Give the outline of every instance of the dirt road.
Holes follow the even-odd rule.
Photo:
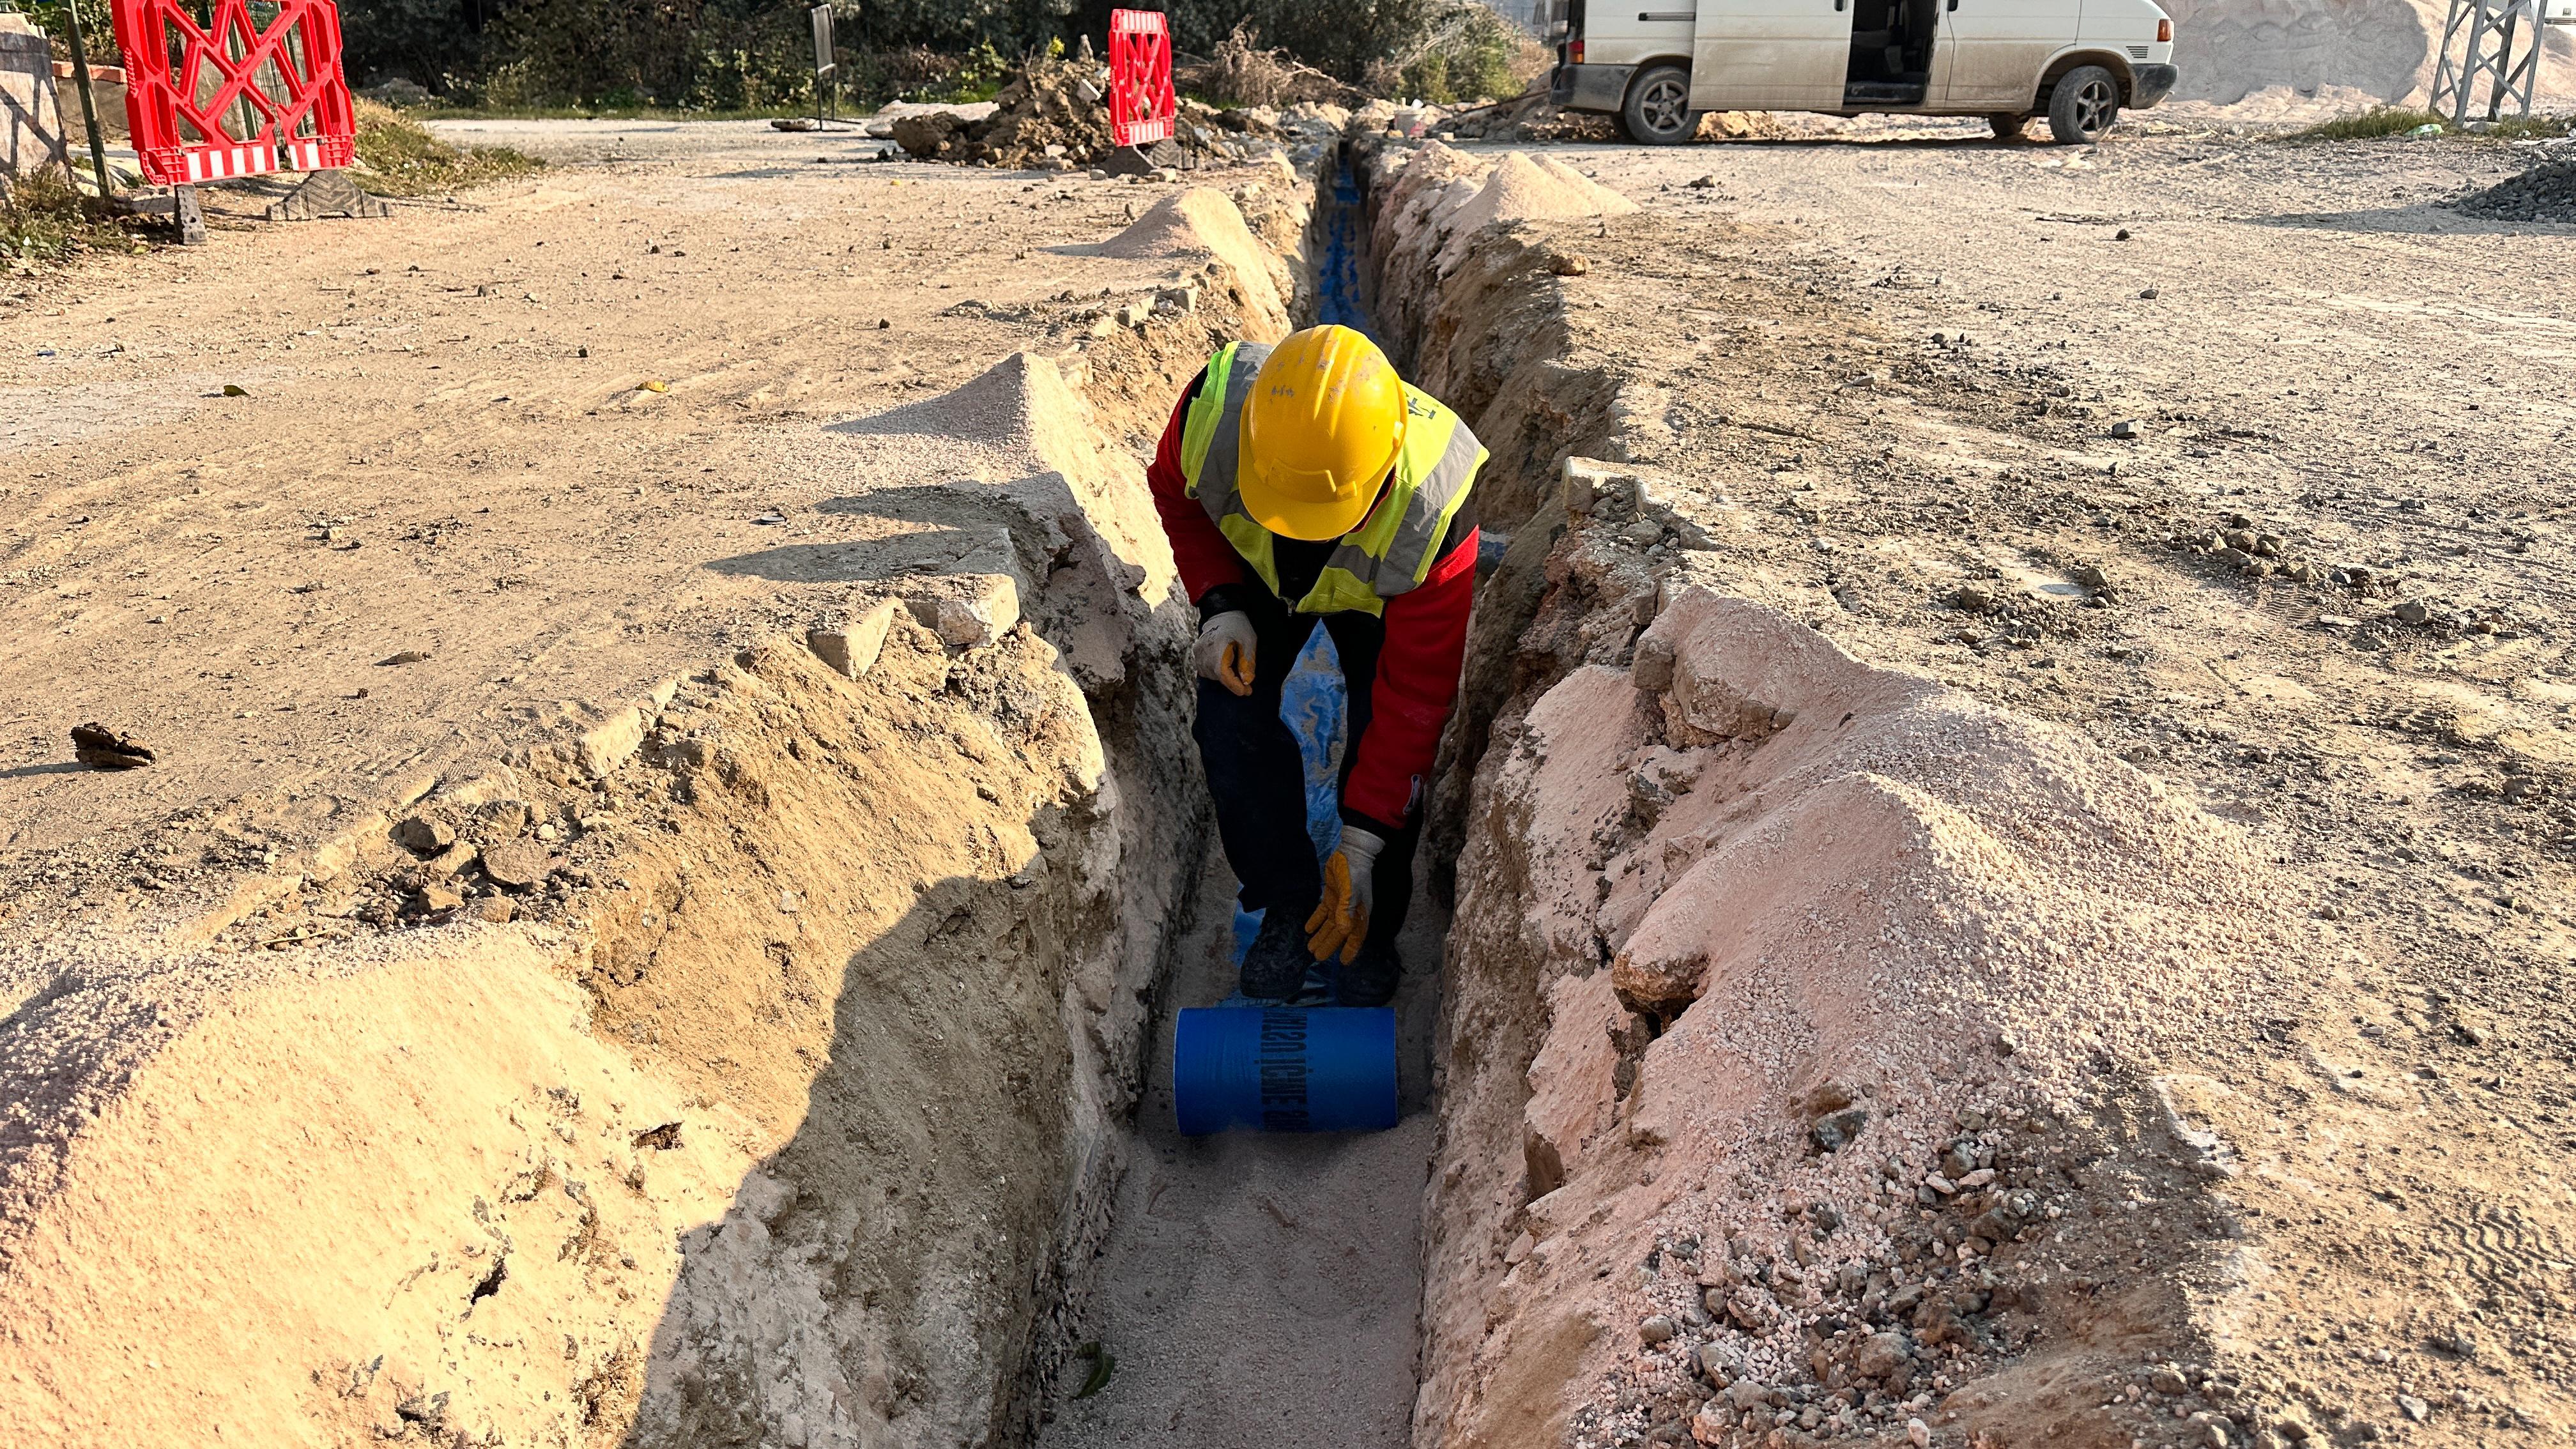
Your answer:
[[[133,913],[161,889],[194,881],[203,851],[257,858],[316,835],[395,778],[503,752],[561,724],[569,701],[619,701],[828,603],[791,562],[828,544],[934,530],[828,508],[861,479],[818,422],[944,391],[1021,345],[1070,350],[1101,312],[1174,279],[1147,268],[1050,249],[1111,234],[1160,191],[867,162],[879,145],[717,125],[704,153],[554,172],[447,207],[405,207],[390,224],[222,231],[208,250],[102,263],[0,322],[0,563],[11,633],[0,778],[0,871],[48,884],[9,894],[0,918],[60,907],[88,920]],[[120,776],[68,772],[67,727],[94,718],[149,738],[166,767]],[[923,467],[991,475],[969,440],[914,444]]]

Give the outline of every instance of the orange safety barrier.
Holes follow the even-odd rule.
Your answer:
[[[1111,130],[1113,145],[1144,146],[1172,137],[1178,101],[1173,84],[1171,42],[1163,12],[1112,9],[1109,40]]]
[[[128,125],[146,178],[158,184],[184,184],[284,170],[307,171],[347,167],[354,159],[354,111],[342,68],[340,23],[333,0],[213,0],[211,23],[202,25],[182,0],[111,0],[115,32],[126,61]]]

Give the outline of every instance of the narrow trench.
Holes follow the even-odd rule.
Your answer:
[[[1431,1048],[1447,915],[1422,868],[1399,952],[1407,970],[1396,1001],[1401,1122],[1391,1131],[1363,1135],[1231,1134],[1187,1139],[1178,1133],[1169,1067],[1177,1009],[1214,1004],[1234,992],[1234,958],[1257,920],[1234,907],[1235,881],[1211,833],[1208,855],[1151,1038],[1145,1093],[1132,1125],[1090,1322],[1097,1346],[1061,1374],[1037,1441],[1045,1449],[1162,1443],[1216,1449],[1311,1445],[1365,1449],[1408,1444],[1418,1380],[1424,1187],[1437,1130],[1430,1090]],[[1371,300],[1363,199],[1345,155],[1321,177],[1300,269],[1307,278],[1297,320],[1370,328]],[[1313,827],[1322,845],[1332,829],[1331,789],[1338,752],[1322,735],[1339,729],[1338,671],[1320,628],[1286,688],[1283,708],[1307,749]]]

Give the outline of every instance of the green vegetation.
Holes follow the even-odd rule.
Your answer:
[[[522,114],[780,114],[809,110],[813,102],[811,31],[804,0],[342,0],[347,71],[358,89],[396,78],[427,88],[442,106],[489,107]],[[1297,62],[1341,82],[1429,97],[1515,94],[1527,47],[1497,16],[1460,0],[1175,0],[1167,9],[1178,54],[1209,57],[1239,25],[1247,25]],[[845,105],[864,109],[892,99],[970,99],[991,96],[1023,57],[1088,36],[1100,47],[1113,0],[834,0],[838,89]]]
[[[88,58],[95,65],[118,65],[123,63],[115,40],[108,0],[78,0],[78,13]],[[18,6],[50,39],[55,57],[66,61],[70,56],[64,12],[70,7],[70,0],[19,0]],[[62,92],[66,110],[77,111],[77,101],[66,84]]]
[[[1449,12],[1408,62],[1396,67],[1400,95],[1443,105],[1507,98],[1520,94],[1526,79],[1521,54],[1527,39],[1486,5],[1468,3]]]
[[[2282,139],[2298,141],[2328,141],[2374,139],[2404,134],[2427,124],[2446,125],[2441,118],[2426,110],[2395,107],[2377,107],[2358,115],[2339,117],[2289,133]]]
[[[2397,107],[2379,107],[2357,115],[2340,117],[2291,132],[2279,138],[2288,141],[2344,141],[2378,139],[2409,134],[2426,125],[2440,126],[2443,138],[2476,141],[2536,139],[2567,136],[2576,118],[2544,116],[2508,119],[2473,129],[2454,129],[2446,118],[2428,110]]]
[[[25,275],[40,266],[64,263],[84,253],[128,253],[149,250],[148,244],[134,232],[147,224],[139,219],[112,216],[83,195],[61,168],[49,166],[13,180],[0,177],[0,270]]]
[[[367,172],[361,183],[371,192],[398,197],[442,193],[539,169],[542,162],[512,149],[496,147],[459,148],[442,141],[417,122],[373,101],[359,100],[356,108],[358,159]]]

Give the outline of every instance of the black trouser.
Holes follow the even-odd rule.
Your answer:
[[[1301,926],[1322,894],[1321,876],[1308,831],[1304,765],[1296,739],[1280,716],[1282,687],[1320,617],[1293,613],[1268,591],[1254,588],[1246,608],[1257,634],[1254,687],[1250,697],[1239,697],[1214,680],[1200,679],[1195,732],[1226,856],[1241,885],[1240,900],[1247,912],[1285,908]],[[1371,716],[1372,689],[1385,627],[1376,616],[1353,610],[1320,616],[1335,646],[1345,685],[1345,741],[1340,771],[1346,785]],[[1389,837],[1376,863],[1369,942],[1391,945],[1409,910],[1414,856],[1421,827],[1416,819]]]

